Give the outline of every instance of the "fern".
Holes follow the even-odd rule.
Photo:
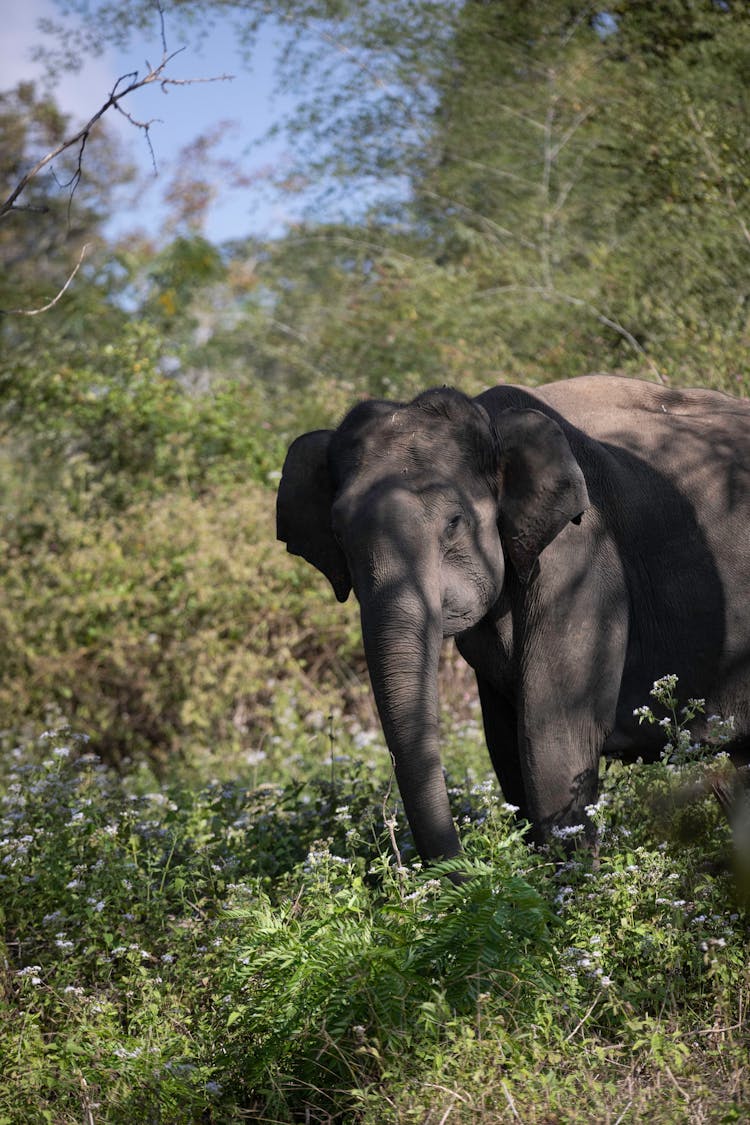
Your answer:
[[[413,958],[414,970],[424,975],[430,974],[442,980],[450,1003],[455,1009],[461,1009],[474,1002],[478,994],[491,988],[499,976],[523,976],[525,961],[537,968],[529,953],[547,946],[550,911],[541,896],[521,877],[508,874],[501,878],[492,867],[464,860],[450,861],[436,868],[442,875],[461,873],[465,880],[457,884],[445,882],[442,892],[434,904],[432,915],[426,919]]]
[[[297,1081],[329,1087],[334,1074],[343,1082],[353,1065],[361,1071],[363,1053],[377,1060],[380,1052],[406,1049],[419,1026],[422,1036],[427,1023],[436,1035],[452,1014],[475,1004],[479,995],[497,984],[506,990],[509,974],[515,981],[539,977],[541,956],[547,948],[549,911],[539,894],[517,875],[500,876],[495,868],[462,859],[439,865],[403,884],[394,877],[375,892],[350,871],[351,881],[346,886],[320,885],[316,897],[277,909],[267,899],[251,908],[254,931],[241,958],[233,990],[248,996],[242,1012],[235,1016],[246,1052],[242,1066],[251,1084],[293,1072]]]

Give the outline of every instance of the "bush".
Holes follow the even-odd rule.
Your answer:
[[[226,486],[196,497],[183,490],[135,501],[125,512],[92,520],[73,517],[59,506],[43,513],[46,526],[30,550],[22,552],[6,541],[0,609],[0,656],[4,670],[0,693],[5,725],[16,729],[51,708],[96,734],[96,748],[109,762],[142,753],[161,759],[179,747],[181,754],[256,750],[283,725],[285,711],[326,713],[346,696],[351,702],[365,696],[363,661],[354,605],[342,611],[314,589],[316,580],[310,568],[292,559],[275,539],[273,494],[259,485]]]

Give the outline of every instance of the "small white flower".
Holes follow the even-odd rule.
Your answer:
[[[368,748],[378,741],[378,736],[377,732],[370,730],[359,730],[354,734],[353,743],[357,750],[363,750]]]
[[[141,1054],[142,1048],[137,1047],[132,1050],[129,1050],[119,1045],[114,1048],[114,1055],[122,1060],[126,1058],[131,1059],[137,1058]]]
[[[561,839],[573,838],[584,832],[585,827],[582,823],[576,825],[562,826],[553,826],[552,831],[553,838]]]

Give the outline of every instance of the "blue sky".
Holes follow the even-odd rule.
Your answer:
[[[284,142],[260,143],[267,130],[290,106],[274,93],[273,69],[279,44],[269,32],[261,36],[251,70],[239,59],[229,24],[217,22],[198,51],[189,45],[170,65],[169,74],[176,78],[194,78],[233,74],[234,80],[173,88],[165,95],[157,86],[139,92],[130,100],[129,109],[138,120],[159,119],[150,129],[159,175],[154,178],[151,156],[144,138],[117,113],[109,113],[109,121],[146,177],[144,187],[117,213],[109,232],[121,234],[137,227],[158,238],[165,212],[160,200],[182,148],[202,133],[215,130],[222,122],[228,123],[215,155],[239,162],[244,172],[258,184],[229,190],[219,170],[212,176],[217,195],[210,209],[206,232],[215,241],[251,234],[277,234],[300,214],[301,204],[293,199],[272,198],[263,185],[263,169],[284,163]],[[63,76],[54,91],[61,106],[80,125],[105,101],[117,78],[130,71],[146,72],[145,61],[159,62],[162,50],[159,26],[155,16],[153,34],[134,40],[126,51],[110,49],[95,58],[87,58],[79,71]],[[44,40],[38,21],[46,17],[59,18],[53,0],[0,0],[3,16],[3,32],[0,38],[0,84],[5,90],[23,79],[40,78],[41,72],[31,59],[32,50]],[[177,31],[166,25],[169,51],[183,46]]]

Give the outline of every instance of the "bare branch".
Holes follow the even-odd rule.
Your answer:
[[[54,298],[42,307],[34,310],[16,309],[4,310],[0,309],[0,315],[35,316],[48,311],[56,305],[73,281],[79,270],[90,247],[90,243],[86,243],[82,248],[79,258],[72,272],[62,287]]]
[[[557,143],[553,146],[552,153],[552,160],[556,159],[559,154],[562,150],[570,141],[583,124],[595,111],[595,105],[590,105],[577,114],[570,126],[564,131]]]
[[[156,0],[156,7],[159,15],[162,50],[163,55],[167,55],[167,50],[166,31],[164,11],[160,0]]]
[[[64,152],[78,145],[79,149],[76,167],[70,182],[73,193],[80,179],[83,153],[86,143],[94,126],[111,107],[119,110],[135,126],[145,132],[153,155],[148,135],[151,122],[139,122],[120,106],[120,102],[136,91],[158,82],[163,92],[167,93],[169,86],[181,86],[204,82],[224,81],[231,80],[233,76],[227,74],[210,78],[176,79],[167,76],[164,71],[180,51],[169,53],[165,51],[159,64],[153,67],[148,64],[148,73],[139,79],[137,71],[124,75],[117,79],[107,99],[80,130],[63,141],[39,160],[19,181],[8,197],[0,205],[0,219],[15,210],[22,209],[17,200],[39,172]]]

